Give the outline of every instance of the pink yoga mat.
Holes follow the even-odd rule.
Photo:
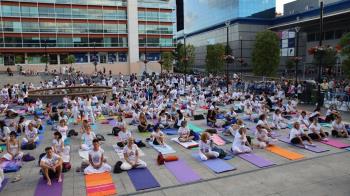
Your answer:
[[[217,145],[221,146],[226,144],[226,142],[217,134],[213,134],[212,136],[213,142]]]
[[[34,196],[62,196],[63,188],[63,181],[60,183],[58,183],[57,179],[50,180],[52,181],[52,185],[50,186],[47,185],[47,181],[42,176],[39,180],[39,181],[35,190]],[[62,178],[63,180],[63,176],[62,174]]]
[[[342,149],[340,148],[345,148],[350,147],[350,144],[346,144],[334,139],[328,139],[328,141],[322,141],[320,142],[334,147],[338,148]]]
[[[179,161],[165,162],[165,164],[166,168],[173,174],[180,183],[184,184],[192,182],[198,181],[201,179],[199,175],[194,171],[190,168],[186,162],[182,160],[177,160]]]

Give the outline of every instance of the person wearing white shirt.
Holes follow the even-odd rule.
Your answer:
[[[92,142],[96,137],[95,133],[91,131],[91,127],[89,126],[87,126],[85,131],[82,135],[82,140],[81,149],[87,151],[91,150],[93,146],[92,145],[93,143]]]
[[[307,130],[309,129],[307,128],[311,125],[310,124],[309,118],[305,111],[302,111],[298,119],[298,121],[300,124],[302,129]]]
[[[66,120],[62,119],[59,121],[59,125],[57,127],[57,131],[61,133],[62,137],[62,140],[65,141],[67,137],[68,131],[68,126],[66,124]]]
[[[209,133],[205,132],[203,134],[202,132],[201,138],[199,142],[199,155],[201,160],[205,161],[209,159],[214,159],[219,157],[219,153],[212,150],[213,142],[211,138],[210,140],[210,136]]]
[[[309,145],[314,146],[310,137],[304,133],[304,132],[300,127],[300,126],[299,122],[294,122],[293,127],[290,132],[289,135],[289,139],[292,144],[297,145],[301,145],[306,146],[303,143],[304,140],[308,141]]]
[[[134,145],[134,138],[130,137],[126,146],[124,147],[123,152],[124,159],[122,164],[120,167],[121,169],[125,171],[135,168],[146,168],[147,166],[146,162],[142,161],[139,157],[140,153],[139,154],[139,149],[135,143]]]
[[[39,141],[38,132],[36,128],[34,127],[32,123],[30,123],[26,126],[25,133],[25,137],[22,139],[24,144],[34,144],[34,143]]]
[[[89,161],[90,165],[84,169],[84,174],[88,175],[92,174],[110,172],[111,170],[111,166],[106,163],[105,162],[104,155],[104,151],[100,146],[99,141],[96,139],[94,139],[93,142],[93,149],[89,151]]]
[[[194,136],[192,136],[188,127],[187,128],[187,123],[188,122],[184,121],[181,123],[181,127],[178,130],[178,136],[179,136],[178,140],[181,142],[189,142],[193,140],[194,138]]]
[[[309,131],[308,135],[311,139],[319,141],[326,139],[329,134],[328,132],[324,132],[321,127],[322,126],[318,123],[318,119],[317,118],[313,118],[312,124],[309,127]]]
[[[237,131],[233,141],[231,149],[235,154],[248,153],[252,151],[252,150],[248,141],[248,139],[246,135],[247,129],[243,127],[242,127],[238,130],[240,131]]]
[[[58,155],[54,153],[51,147],[46,147],[45,149],[46,155],[42,158],[40,162],[40,166],[42,170],[43,174],[47,181],[47,185],[50,186],[51,186],[51,178],[56,177],[58,177],[58,182],[61,183],[62,181],[61,172],[62,174],[62,167],[63,163],[62,158]]]
[[[278,130],[287,128],[288,127],[287,123],[286,123],[284,118],[282,116],[281,111],[277,109],[277,111],[276,109],[273,115],[273,127],[276,127]]]
[[[259,148],[265,149],[263,148],[265,148],[273,142],[275,142],[278,140],[273,138],[272,138],[268,131],[261,126],[262,125],[257,125],[256,128],[255,136],[259,143],[258,144]]]
[[[332,136],[335,137],[339,137],[348,138],[349,136],[349,135],[346,129],[344,123],[343,125],[341,116],[337,116],[336,118],[337,119],[332,122]]]

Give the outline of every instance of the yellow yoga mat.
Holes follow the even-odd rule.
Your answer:
[[[304,155],[290,151],[289,151],[285,149],[275,145],[270,145],[272,146],[269,146],[265,149],[267,150],[278,155],[286,158],[292,160],[298,160],[304,158]]]

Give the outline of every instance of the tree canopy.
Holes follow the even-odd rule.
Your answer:
[[[224,69],[224,64],[225,62],[224,57],[226,53],[226,48],[224,45],[220,44],[216,44],[214,45],[209,45],[207,46],[206,61],[206,69],[207,73],[212,73],[217,74],[223,71]]]

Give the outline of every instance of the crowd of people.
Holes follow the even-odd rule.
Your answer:
[[[198,152],[200,159],[205,160],[219,157],[219,153],[213,149],[212,131],[222,130],[224,136],[230,137],[232,141],[231,151],[235,154],[251,152],[255,148],[265,148],[277,141],[274,133],[289,129],[288,137],[291,143],[296,144],[313,146],[315,141],[327,140],[328,136],[348,138],[348,130],[339,112],[330,108],[324,116],[318,108],[311,112],[297,110],[298,98],[293,94],[299,94],[299,86],[285,82],[271,82],[259,91],[251,91],[251,86],[247,84],[244,89],[234,89],[243,82],[238,79],[230,85],[230,93],[226,90],[225,79],[220,77],[187,75],[170,74],[160,77],[156,75],[145,75],[140,78],[133,74],[127,77],[120,74],[116,77],[100,73],[94,76],[82,75],[70,77],[55,76],[53,79],[36,84],[26,83],[6,85],[2,88],[0,95],[1,99],[0,112],[6,119],[0,121],[0,142],[4,143],[7,147],[0,162],[15,160],[21,161],[23,156],[21,149],[35,149],[35,145],[39,140],[39,135],[44,128],[44,120],[53,127],[54,132],[51,146],[45,148],[45,154],[41,157],[40,166],[49,186],[52,178],[57,177],[59,182],[63,181],[61,175],[65,163],[70,160],[69,155],[70,147],[67,141],[70,136],[80,134],[70,130],[75,126],[81,124],[80,132],[81,138],[80,150],[88,153],[87,165],[83,170],[86,175],[97,173],[109,172],[113,169],[107,162],[104,151],[100,145],[100,139],[91,127],[100,119],[118,116],[112,132],[118,138],[115,142],[122,153],[122,163],[119,169],[124,170],[147,167],[147,163],[141,159],[141,148],[144,143],[135,140],[134,134],[130,127],[135,127],[138,132],[151,132],[151,137],[147,139],[154,145],[165,147],[167,140],[166,135],[163,130],[169,128],[178,129],[178,142],[183,143],[197,141],[199,146]],[[31,89],[35,89],[91,85],[111,86],[112,91],[110,99],[107,95],[90,95],[79,97],[71,97],[65,96],[61,102],[44,104],[40,99],[34,100],[30,99],[28,93]],[[189,128],[189,120],[195,120],[203,116],[203,110],[206,114],[204,118],[209,128],[200,135]],[[330,134],[322,128],[321,122],[331,123],[332,130]],[[246,127],[245,120],[254,123],[254,127]],[[254,141],[249,135],[252,131],[255,137]],[[33,116],[33,119],[26,118],[24,114]]]

